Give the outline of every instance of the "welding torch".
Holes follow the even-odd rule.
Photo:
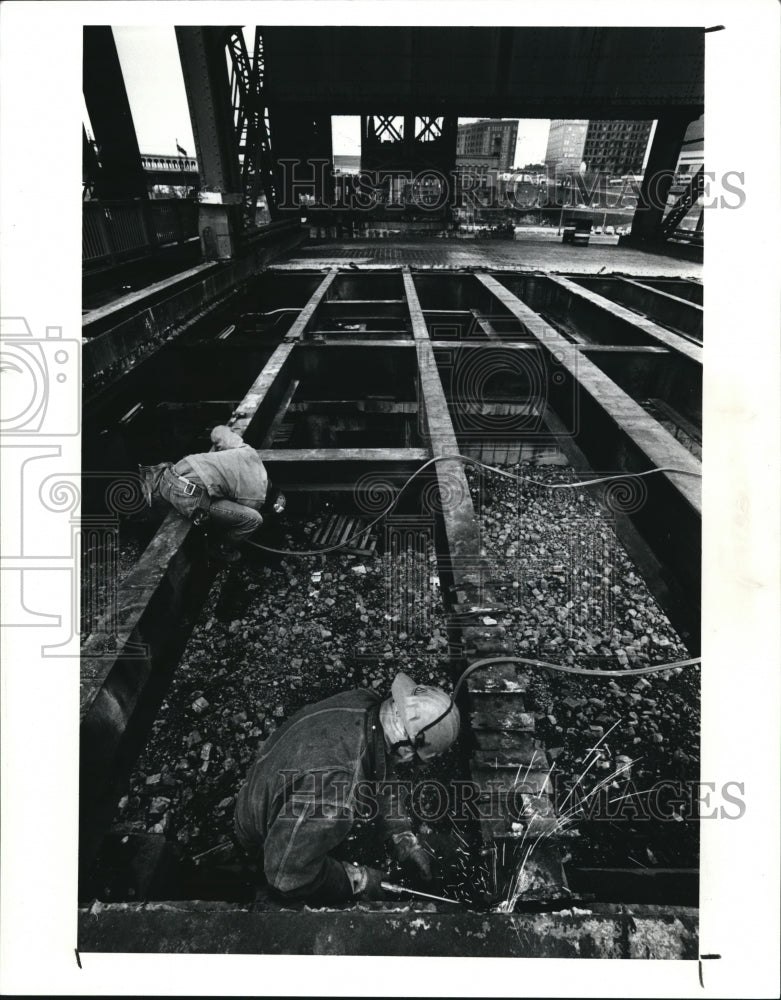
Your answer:
[[[395,895],[408,894],[418,897],[459,906],[463,905],[460,901],[416,890],[384,881],[380,883],[382,889]]]

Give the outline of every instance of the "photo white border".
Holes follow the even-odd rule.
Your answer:
[[[706,217],[704,482],[703,779],[745,781],[746,815],[739,821],[702,822],[701,952],[722,955],[703,964],[704,988],[699,984],[697,963],[587,960],[338,958],[255,956],[83,955],[76,964],[76,905],[78,660],[43,660],[22,629],[2,629],[2,942],[2,992],[23,994],[370,995],[769,997],[778,995],[779,903],[779,566],[779,222],[779,6],[772,0],[692,2],[450,2],[196,2],[36,3],[11,0],[0,7],[1,297],[2,315],[24,315],[37,336],[49,325],[62,326],[65,338],[80,335],[81,87],[82,24],[288,23],[379,24],[724,25],[724,30],[706,35],[706,169],[744,171],[746,203],[739,211],[713,211]],[[63,471],[79,468],[79,441],[61,439]]]

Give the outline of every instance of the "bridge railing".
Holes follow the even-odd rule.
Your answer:
[[[89,201],[82,204],[82,261],[84,267],[94,267],[151,255],[166,245],[180,243],[198,235],[198,204],[192,201],[181,199],[151,199],[132,201]]]

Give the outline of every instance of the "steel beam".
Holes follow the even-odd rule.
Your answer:
[[[94,197],[101,200],[118,199],[147,198],[147,183],[141,160],[136,134],[118,55],[111,26],[84,26],[83,93],[99,152],[100,167],[95,180]]]
[[[701,516],[701,464],[694,458],[594,364],[529,307],[510,292],[492,276],[478,273],[476,277],[523,325],[549,353],[556,351],[557,359],[570,374],[579,388],[589,394],[609,415],[645,457],[651,467],[675,466],[693,475],[662,474],[697,513]]]
[[[241,226],[242,186],[225,51],[225,29],[187,26],[175,28],[196,149],[201,183],[199,227],[204,258],[208,260],[232,258],[238,255]]]
[[[704,103],[704,34],[701,27],[648,28],[540,27],[421,27],[384,25],[376,27],[272,27],[265,29],[269,86],[268,103],[279,110],[310,108],[341,115],[397,115],[429,113],[480,117],[625,119],[652,120],[683,109],[692,120],[701,114]]]
[[[338,331],[318,331],[318,336],[324,336],[324,340],[312,340],[307,343],[307,348],[318,349],[325,349],[332,348],[337,350],[346,346],[354,347],[409,348],[415,348],[414,342],[410,339],[363,339],[367,331],[362,331],[359,337]],[[328,337],[339,335],[339,339],[328,340]]]
[[[662,277],[656,278],[634,277],[633,280],[648,287],[667,292],[667,293],[702,306],[703,302],[703,287],[702,282],[691,278],[666,278]]]
[[[458,601],[478,603],[486,597],[477,597],[485,588],[486,575],[478,565],[480,549],[476,518],[462,463],[456,460],[438,461],[435,467],[440,489],[443,495],[450,496],[455,490],[460,498],[458,505],[448,505],[443,514],[448,552],[453,565],[453,587],[462,593]],[[403,271],[404,286],[417,354],[420,391],[419,403],[425,415],[425,427],[432,455],[459,455],[459,447],[439,373],[433,348],[410,271],[405,267]]]
[[[642,280],[620,274],[605,276],[579,274],[566,276],[580,286],[611,301],[645,314],[651,322],[658,322],[694,342],[696,346],[701,346],[703,341],[703,306],[689,298],[684,298]]]
[[[493,584],[494,568],[482,554],[479,530],[469,486],[461,460],[448,460],[435,463],[442,502],[445,544],[438,546],[440,577],[448,583],[443,588],[451,642],[457,642],[458,658],[467,665],[483,657],[511,655],[514,649],[512,641],[498,622],[503,606],[496,598]],[[403,268],[403,279],[417,353],[420,390],[419,405],[423,410],[432,455],[459,455],[460,450],[435,356],[412,276],[408,268]],[[486,720],[477,701],[476,690],[485,679],[467,678],[464,708],[469,712],[473,731],[502,730],[494,718]],[[487,844],[499,832],[509,832],[514,818],[509,812],[509,803],[505,798],[491,820],[481,820],[483,836]],[[538,816],[552,813],[552,805],[547,793],[524,798],[523,822],[531,824]],[[483,796],[492,797],[495,773],[478,766],[477,758],[470,760],[471,775]],[[550,871],[560,871],[558,846],[550,842],[540,849],[538,859],[550,861]],[[526,739],[528,731],[534,729],[534,719],[528,716],[526,729],[513,734],[513,744]],[[542,767],[546,759],[542,749],[539,755]]]
[[[343,463],[355,462],[384,464],[382,463],[417,462],[421,464],[430,458],[429,450],[418,448],[346,448],[324,449],[319,448],[285,449],[264,448],[257,451],[263,462],[274,462],[284,464],[292,464],[304,462]]]
[[[296,344],[300,342],[317,309],[327,293],[336,275],[336,271],[331,271],[324,278],[269,359],[229,422],[230,426],[250,444],[260,444],[284,399],[292,374],[291,358]]]
[[[656,316],[667,325],[693,337],[701,343],[703,339],[703,309],[702,305],[666,292],[661,289],[656,289],[635,279],[624,276],[616,276],[611,290],[619,302],[639,308]]]
[[[694,174],[677,200],[663,220],[661,226],[662,235],[666,238],[674,236],[678,227],[697,201],[703,195],[705,184],[704,166],[701,166],[698,171]],[[703,216],[701,211],[698,221],[698,229],[702,226]]]
[[[564,289],[574,299],[592,306],[595,312],[595,318],[598,323],[601,315],[613,321],[617,321],[640,332],[654,342],[664,346],[701,367],[703,358],[703,348],[687,339],[662,327],[650,320],[638,315],[619,303],[596,293],[571,279],[556,275],[548,275],[548,281],[559,288]]]
[[[374,448],[344,449],[336,448],[272,449],[259,450],[272,481],[286,492],[317,491],[346,491],[353,492],[363,477],[381,471],[393,474],[393,479],[401,485],[406,477],[410,477],[430,456],[427,449],[411,448]]]
[[[669,113],[659,118],[649,151],[637,206],[633,219],[630,238],[634,241],[660,242],[665,239],[662,227],[662,219],[666,208],[667,198],[675,176],[675,171],[687,128],[698,115]]]
[[[242,156],[242,193],[243,223],[246,231],[255,228],[257,200],[262,186],[271,218],[277,220],[277,191],[273,172],[267,111],[264,98],[265,70],[264,45],[262,28],[256,26],[252,62],[250,62],[242,27],[230,31],[228,45],[233,69],[231,87],[236,125],[235,129],[239,150]]]
[[[490,275],[476,274],[477,278],[519,321],[544,348],[550,360],[565,377],[557,383],[551,378],[548,404],[564,421],[574,444],[582,449],[592,468],[629,474],[655,468],[681,470],[660,472],[644,479],[647,500],[631,513],[631,519],[655,556],[667,569],[687,603],[687,613],[681,617],[690,624],[682,638],[695,656],[699,649],[699,621],[701,570],[700,548],[702,504],[701,464],[692,454],[587,357]]]

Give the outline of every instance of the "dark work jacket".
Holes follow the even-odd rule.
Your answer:
[[[234,822],[238,840],[250,854],[262,854],[265,874],[270,886],[283,895],[325,902],[348,900],[353,892],[342,864],[329,856],[329,852],[345,840],[356,820],[356,811],[363,815],[367,804],[376,811],[381,833],[386,836],[411,828],[403,810],[386,750],[378,713],[382,698],[370,690],[355,690],[339,694],[302,709],[266,741],[237,797]],[[368,782],[379,782],[379,794],[368,796]]]

